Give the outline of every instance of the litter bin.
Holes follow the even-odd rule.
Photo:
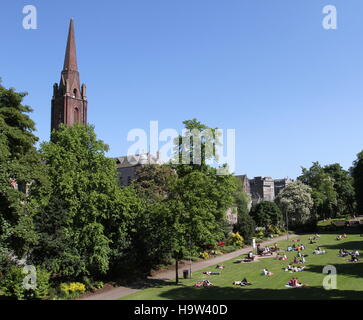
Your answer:
[[[189,277],[189,270],[183,270],[183,275],[184,279],[188,279]]]

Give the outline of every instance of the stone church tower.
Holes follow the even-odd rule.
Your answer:
[[[78,123],[83,124],[87,124],[87,108],[86,85],[84,84],[80,85],[80,79],[77,62],[75,37],[74,30],[74,22],[71,18],[70,24],[65,58],[63,70],[61,74],[61,78],[59,86],[56,82],[54,86],[54,91],[52,100],[51,121],[51,130],[57,130],[62,123],[68,126]]]

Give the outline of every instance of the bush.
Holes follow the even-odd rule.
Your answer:
[[[243,214],[238,215],[238,222],[236,226],[234,228],[234,232],[238,232],[245,240],[246,242],[250,243],[255,234],[256,225],[252,217],[247,213]]]
[[[242,236],[237,232],[238,233],[232,233],[229,237],[227,241],[227,244],[233,246],[238,247],[240,248],[244,246],[244,240]]]
[[[50,275],[47,271],[40,268],[36,269],[36,289],[26,289],[23,283],[25,278],[27,274],[23,272],[23,267],[15,266],[10,268],[2,278],[0,282],[0,288],[4,296],[15,299],[20,300],[30,300],[32,299],[39,300],[43,299],[47,297],[49,293],[50,285],[49,283]]]
[[[61,295],[65,298],[73,298],[77,297],[82,294],[86,291],[86,287],[84,284],[76,282],[72,282],[74,283],[61,283],[60,285],[60,289]]]
[[[200,252],[200,257],[205,260],[209,259],[209,253],[207,252],[202,252],[201,254]]]

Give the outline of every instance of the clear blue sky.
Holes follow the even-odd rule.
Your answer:
[[[0,50],[1,76],[5,86],[29,92],[26,102],[35,110],[32,116],[37,126],[37,134],[42,141],[49,140],[50,122],[50,106],[53,83],[58,82],[63,64],[69,20],[73,16],[75,21],[78,61],[81,79],[88,87],[89,109],[89,123],[94,124],[99,138],[110,145],[110,156],[125,155],[130,145],[126,140],[129,130],[136,128],[148,129],[150,120],[159,120],[160,129],[170,128],[181,129],[183,120],[195,118],[210,126],[237,130],[237,173],[250,176],[295,177],[299,175],[301,166],[308,167],[314,160],[325,164],[338,162],[348,169],[359,151],[363,150],[363,0],[306,0],[302,1],[280,0],[112,0],[96,1],[2,0],[0,6],[0,18],[2,50]],[[22,25],[22,7],[30,3],[38,8],[38,30],[23,30]],[[338,30],[328,30],[322,28],[323,7],[329,4],[336,5],[338,12]]]

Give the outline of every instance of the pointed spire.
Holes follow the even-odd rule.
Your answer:
[[[66,52],[63,71],[78,71],[77,61],[76,48],[75,38],[74,29],[74,22],[73,17],[70,22],[69,32],[68,37]]]

